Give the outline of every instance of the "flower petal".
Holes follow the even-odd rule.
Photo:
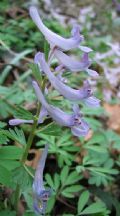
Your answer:
[[[39,160],[35,174],[35,176],[33,184],[33,192],[39,196],[40,196],[41,192],[42,191],[44,190],[43,179],[43,173],[45,165],[45,162],[47,157],[49,145],[47,144],[46,143],[44,150],[42,154],[42,157],[40,157],[40,160]]]
[[[86,46],[81,46],[80,44],[79,49],[82,51],[88,53],[94,51],[92,49]]]
[[[73,108],[73,112],[75,113],[76,116],[79,112],[80,113],[79,105],[78,104],[74,104],[72,108]]]
[[[89,130],[89,126],[88,123],[81,119],[81,124],[77,126],[71,127],[71,131],[73,134],[73,135],[78,137],[82,136],[86,136]]]
[[[48,113],[44,106],[42,106],[40,112],[38,120],[38,124],[43,123],[44,122],[44,118],[48,115]]]
[[[89,67],[90,65],[90,61],[88,57],[88,54],[86,53],[84,54],[81,60],[82,61],[78,61],[73,59],[61,51],[57,49],[54,51],[55,58],[56,57],[63,66],[71,70],[72,71],[77,72],[82,71]]]
[[[56,73],[57,72],[64,72],[65,68],[64,70],[64,65],[61,64],[59,65],[55,68]]]
[[[76,38],[80,36],[80,26],[78,24],[74,24],[72,29],[71,32],[71,36],[75,38]],[[84,39],[84,36],[82,34],[81,36],[81,41],[85,40]]]
[[[100,100],[93,96],[90,97],[86,99],[85,100],[85,104],[88,106],[95,108],[100,106]]]
[[[86,136],[88,133],[88,131],[80,129],[79,127],[73,127],[72,126],[71,131],[73,135],[78,137],[82,136]]]

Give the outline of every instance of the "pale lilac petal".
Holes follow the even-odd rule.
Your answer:
[[[41,190],[45,189],[44,188],[43,181],[43,171],[45,166],[45,162],[47,157],[49,145],[47,144],[46,143],[44,150],[42,154],[42,156],[39,161],[37,167],[35,174],[35,176],[33,184],[33,192],[38,195],[40,195]]]
[[[75,38],[78,37],[79,37],[80,33],[80,26],[78,24],[74,24],[72,29],[71,32],[71,36]],[[85,40],[84,39],[84,36],[81,35],[81,41]]]
[[[96,72],[97,71],[90,69],[88,69],[86,70],[89,75],[96,78],[97,77],[100,75]]]
[[[63,64],[58,65],[55,69],[55,72],[64,72],[65,69]]]
[[[86,46],[81,46],[80,44],[79,49],[82,51],[88,53],[94,51],[92,49]]]
[[[34,58],[34,62],[35,64],[39,64],[39,53],[36,53]]]
[[[89,130],[89,126],[87,122],[85,122],[82,118],[81,121],[79,125],[71,127],[71,131],[73,134],[73,135],[78,137],[82,136],[86,136],[87,135]]]
[[[86,136],[88,133],[88,131],[83,129],[83,130],[78,127],[73,127],[72,126],[71,131],[73,135],[78,137],[82,136]]]
[[[54,47],[58,47],[62,49],[63,50],[69,50],[75,48],[77,48],[82,40],[83,40],[83,38],[80,33],[78,35],[78,31],[73,37],[69,38],[63,38],[63,37],[58,35],[47,28],[43,23],[40,17],[37,9],[33,6],[31,6],[30,9],[30,15],[33,20],[37,26],[43,34],[48,42],[49,42],[52,48]]]
[[[86,69],[90,66],[90,61],[88,57],[88,55],[86,52],[83,56],[81,60],[82,61],[79,61],[75,60],[67,55],[61,51],[57,49],[54,52],[55,57],[56,57],[63,66],[69,69],[74,72],[77,72],[82,71]]]
[[[12,119],[10,120],[9,121],[9,125],[16,126],[14,125],[19,125],[25,123],[31,123],[29,124],[33,123],[33,120],[29,120],[19,119]]]
[[[43,123],[45,118],[48,114],[48,113],[44,106],[42,106],[40,112],[38,120],[38,124]]]
[[[74,113],[77,115],[80,111],[79,106],[78,104],[74,104],[72,108]]]
[[[45,98],[44,97],[44,96],[36,81],[32,81],[32,84],[35,91],[37,97],[40,102],[46,109],[46,111],[48,107],[49,109],[49,106]]]
[[[100,100],[93,96],[90,97],[86,99],[85,100],[85,104],[88,106],[95,108],[100,106]]]
[[[39,55],[40,54],[36,53],[34,59],[34,63],[38,65],[40,72],[43,73],[41,69],[41,66],[39,60]]]
[[[49,67],[45,60],[44,55],[44,54],[39,52],[39,59],[41,67],[43,71],[47,76],[49,80],[56,90],[58,90],[59,93],[69,100],[76,101],[78,101],[86,98],[90,96],[91,94],[91,89],[89,84],[88,81],[85,81],[83,87],[82,87],[78,90],[72,88],[68,86],[63,83],[51,72]]]
[[[77,34],[79,34],[80,30],[80,26],[76,24],[74,24],[72,29],[71,32],[71,36],[73,37]]]

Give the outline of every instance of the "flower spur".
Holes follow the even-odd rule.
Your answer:
[[[51,188],[47,189],[44,188],[43,179],[43,173],[45,165],[46,157],[47,159],[48,149],[49,145],[47,144],[46,143],[44,150],[42,154],[42,156],[39,161],[38,164],[35,174],[35,176],[33,184],[33,194],[34,202],[33,204],[34,210],[36,214],[40,214],[45,215],[45,213],[47,202],[52,193],[52,189]]]
[[[43,34],[48,42],[50,43],[52,50],[55,47],[57,47],[63,50],[67,50],[66,51],[71,49],[76,48],[78,47],[81,41],[83,41],[83,37],[80,33],[79,30],[79,26],[77,25],[74,26],[71,32],[71,37],[69,38],[65,38],[53,32],[44,25],[40,17],[37,9],[35,8],[37,7],[31,6],[29,11],[30,13],[30,15],[32,19]]]

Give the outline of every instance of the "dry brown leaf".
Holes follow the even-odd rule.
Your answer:
[[[107,123],[108,127],[114,130],[119,133],[120,133],[120,105],[116,104],[118,105],[111,105],[106,103],[105,102],[104,107],[107,112],[109,116],[108,117],[108,121]]]
[[[42,151],[41,151],[37,149],[38,150],[32,149],[28,152],[31,154],[34,154],[35,155],[33,159],[32,160],[28,160],[26,161],[26,165],[30,166],[35,169],[36,168],[39,161],[41,157],[42,153]]]
[[[91,130],[90,129],[88,133],[85,137],[85,141],[89,141],[92,137],[93,135],[93,131]]]

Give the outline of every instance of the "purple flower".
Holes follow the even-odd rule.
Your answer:
[[[88,81],[84,81],[84,84],[82,88],[78,90],[72,88],[66,85],[57,77],[51,72],[49,67],[45,60],[44,55],[45,54],[38,52],[35,57],[37,63],[37,58],[39,63],[40,61],[41,68],[43,71],[47,76],[52,85],[57,89],[59,93],[69,100],[74,101],[84,100],[88,105],[93,105],[93,107],[95,107],[97,103],[97,107],[98,105],[98,99],[91,97],[92,95],[91,89],[89,84]],[[86,100],[87,98],[87,102]]]
[[[15,119],[17,118],[9,120],[9,125],[16,126],[14,125],[19,125],[25,123],[31,124],[35,121],[31,120],[21,119]],[[38,119],[38,124],[43,123],[44,119],[47,115],[47,111],[42,105]]]
[[[47,102],[41,90],[36,81],[33,81],[33,86],[34,88],[38,99],[42,105],[43,106],[44,106],[48,113],[54,121],[58,123],[60,125],[70,127],[72,132],[75,136],[85,136],[88,132],[89,128],[88,124],[84,121],[79,110],[79,108],[77,108],[77,112],[75,112],[75,111],[71,114],[66,113],[60,109],[49,104]]]
[[[52,193],[52,189],[50,188],[51,189],[46,189],[44,188],[43,179],[43,173],[45,165],[46,158],[48,153],[48,149],[49,145],[47,144],[46,143],[45,148],[42,154],[42,157],[41,157],[39,162],[38,163],[37,170],[36,168],[35,176],[33,184],[33,191],[34,201],[33,205],[35,212],[35,213],[40,214],[45,214],[46,206],[48,200]]]
[[[57,47],[62,49],[63,50],[69,50],[75,48],[77,48],[82,40],[83,40],[83,36],[81,35],[79,31],[79,27],[78,26],[74,26],[73,29],[71,38],[64,38],[61,36],[60,36],[53,32],[44,25],[41,19],[37,10],[34,6],[31,6],[30,9],[30,15],[33,20],[37,26],[43,34],[48,42],[50,43],[51,47],[52,48]]]
[[[61,67],[62,69],[62,66],[67,68],[73,72],[77,72],[82,71],[84,70],[88,72],[89,75],[94,77],[98,76],[98,73],[97,72],[87,68],[90,66],[90,61],[88,57],[88,53],[84,53],[83,57],[82,57],[81,61],[77,61],[73,59],[61,51],[57,49],[55,49],[54,54],[55,56],[59,61],[62,65]]]
[[[61,51],[57,49],[55,49],[54,54],[57,59],[58,59],[61,64],[72,71],[76,72],[77,71],[82,71],[89,67],[90,63],[90,61],[88,59],[88,55],[89,54],[85,53],[81,61],[78,61],[74,60],[70,57]]]

